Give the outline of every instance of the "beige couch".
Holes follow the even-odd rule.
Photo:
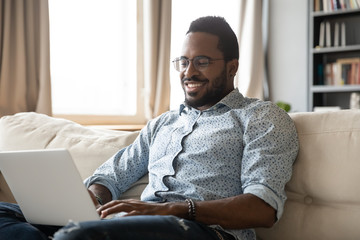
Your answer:
[[[288,196],[283,217],[272,229],[257,229],[258,238],[266,240],[305,240],[360,239],[360,189],[358,185],[360,181],[360,110],[343,110],[343,111],[323,113],[294,113],[290,115],[295,122],[300,142],[300,149],[298,157],[295,163],[293,176],[286,188]],[[83,178],[91,174],[97,166],[110,157],[119,149],[129,144],[134,140],[138,133],[94,129],[85,127],[66,120],[50,118],[44,115],[32,113],[23,113],[0,118],[0,151],[26,149],[59,148],[68,148]],[[148,180],[144,177],[131,189],[127,192],[124,198],[138,198],[139,194]],[[0,174],[0,201],[14,201],[5,181]]]

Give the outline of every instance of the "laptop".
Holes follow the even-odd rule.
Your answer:
[[[100,219],[92,200],[85,186],[70,154],[66,149],[53,149],[49,150],[36,150],[0,152],[0,170],[3,175],[23,213],[25,218],[29,223],[62,226],[66,225],[70,220],[75,221],[99,220]]]

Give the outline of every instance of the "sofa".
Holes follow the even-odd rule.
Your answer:
[[[256,229],[258,240],[305,240],[360,239],[360,168],[360,110],[341,110],[339,111],[317,113],[313,112],[291,113],[291,117],[295,123],[299,138],[300,144],[299,154],[294,164],[292,177],[286,186],[287,197],[283,217],[271,228],[262,228]],[[0,121],[0,151],[34,149],[68,148],[83,179],[90,175],[101,163],[109,158],[120,149],[130,144],[139,133],[101,129],[83,126],[70,121],[35,113],[19,113],[14,115],[2,117]],[[121,198],[138,198],[147,182],[147,176],[144,176],[125,193]],[[16,202],[6,183],[0,172],[0,201]]]

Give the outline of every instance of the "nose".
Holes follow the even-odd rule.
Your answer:
[[[185,68],[184,74],[186,77],[190,77],[196,75],[200,74],[199,73],[199,72],[196,68],[192,60],[189,60],[189,64],[186,69]]]

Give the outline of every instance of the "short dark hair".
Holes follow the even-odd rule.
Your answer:
[[[203,32],[211,34],[218,36],[219,40],[218,49],[223,52],[224,57],[226,60],[239,59],[239,47],[236,35],[230,26],[227,22],[223,17],[213,16],[205,16],[207,17],[202,17],[195,20],[191,23],[189,28],[186,34],[193,32]]]

